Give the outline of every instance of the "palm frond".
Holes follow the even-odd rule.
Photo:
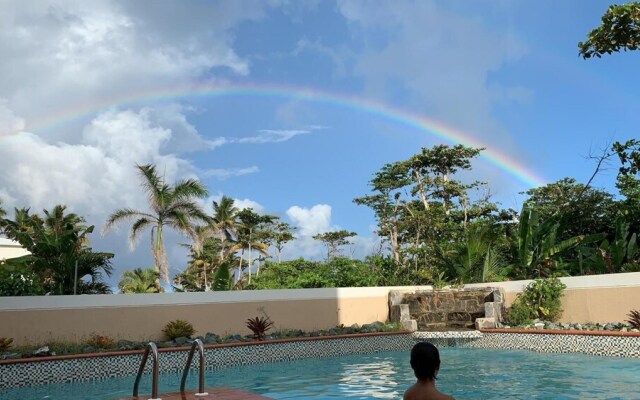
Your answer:
[[[146,217],[142,217],[135,221],[132,225],[131,229],[129,233],[128,241],[130,249],[134,249],[137,242],[138,235],[140,231],[155,223],[156,222]]]
[[[207,197],[209,193],[205,187],[200,181],[193,179],[187,179],[177,182],[174,186],[172,192],[172,200],[173,202],[192,199],[195,198],[203,198]]]
[[[130,219],[137,218],[147,218],[155,221],[158,219],[152,215],[133,209],[129,208],[125,208],[116,211],[111,214],[108,218],[102,230],[102,234],[105,234],[120,223]]]
[[[143,177],[144,178],[141,184],[148,196],[151,207],[155,210],[159,210],[168,194],[169,188],[163,180],[158,175],[155,166],[151,164],[143,165],[137,165],[136,166]]]

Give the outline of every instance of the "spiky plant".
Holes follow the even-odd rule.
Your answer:
[[[4,352],[8,350],[11,346],[13,342],[13,340],[12,338],[0,337],[0,352]]]
[[[266,335],[266,331],[268,331],[274,324],[269,318],[261,317],[256,317],[254,318],[249,318],[247,321],[246,326],[253,332],[253,336],[255,340],[261,341],[265,340]]]
[[[629,319],[627,321],[632,327],[636,329],[640,329],[640,310],[631,310],[628,315]]]

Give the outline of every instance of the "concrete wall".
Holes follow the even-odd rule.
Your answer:
[[[388,294],[390,290],[423,290],[432,288],[428,286],[400,287],[313,289],[184,293],[18,297],[0,297],[0,337],[12,337],[17,345],[43,343],[49,341],[80,341],[95,333],[110,336],[117,339],[142,340],[162,340],[162,329],[168,321],[182,319],[192,322],[199,336],[211,331],[221,335],[233,333],[250,334],[245,325],[246,319],[267,314],[275,322],[275,329],[301,329],[307,331],[332,328],[338,325],[364,324],[388,319]]]
[[[629,311],[633,309],[640,309],[640,272],[628,273],[559,278],[567,287],[562,298],[563,312],[559,322],[585,323],[590,322],[622,322],[627,320]],[[532,280],[523,281],[515,281],[465,285],[465,287],[502,287],[505,292],[505,301],[508,308],[516,297]]]
[[[184,319],[192,323],[199,334],[214,332],[220,335],[234,333],[249,334],[244,321],[266,312],[275,323],[276,329],[301,329],[307,331],[332,328],[340,324],[348,325],[388,320],[388,294],[390,290],[414,291],[432,289],[427,286],[417,287],[393,287],[246,291],[120,295],[44,296],[36,297],[0,297],[0,336],[13,338],[16,345],[53,341],[80,341],[94,333],[108,335],[117,339],[144,340],[162,340],[162,327],[171,320]],[[561,278],[567,286],[563,300],[564,311],[561,322],[623,322],[631,309],[640,309],[640,272],[582,277]],[[506,304],[510,305],[515,297],[530,281],[513,281],[470,285],[466,287],[504,287]]]

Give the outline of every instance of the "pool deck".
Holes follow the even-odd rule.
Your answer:
[[[235,389],[224,387],[219,387],[215,388],[206,388],[207,396],[198,396],[194,395],[198,392],[194,390],[186,391],[183,393],[179,392],[163,393],[159,394],[159,398],[163,400],[214,400],[212,399],[221,400],[272,400],[272,399],[254,394],[240,391]],[[151,394],[134,397],[121,398],[120,400],[148,400],[152,399]]]

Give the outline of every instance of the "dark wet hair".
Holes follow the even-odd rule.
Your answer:
[[[436,380],[436,372],[440,366],[440,359],[438,349],[432,344],[428,342],[419,342],[411,349],[410,363],[415,375],[417,379],[424,380]]]

